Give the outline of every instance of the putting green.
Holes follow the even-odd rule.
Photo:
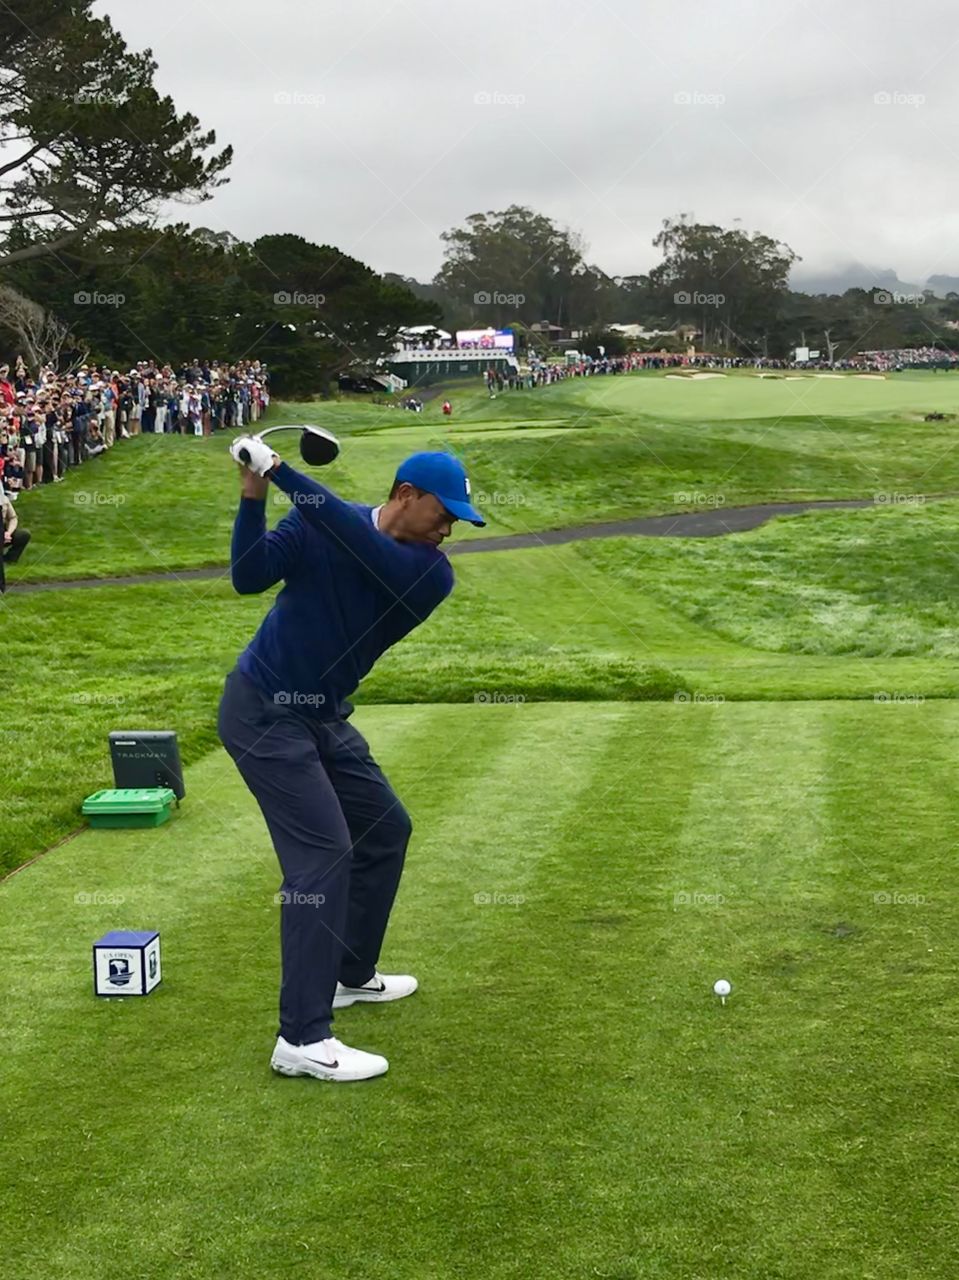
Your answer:
[[[959,373],[905,372],[874,380],[850,374],[825,377],[805,374],[797,380],[762,378],[752,373],[730,372],[727,376],[703,380],[669,378],[664,374],[603,377],[573,384],[580,395],[582,387],[601,398],[604,407],[613,412],[639,412],[669,419],[687,420],[705,415],[717,419],[734,419],[853,416],[921,415],[931,411],[959,413]]]

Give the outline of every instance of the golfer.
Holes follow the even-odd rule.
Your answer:
[[[255,594],[285,582],[268,614],[226,681],[219,713],[219,735],[263,812],[283,874],[280,901],[282,968],[279,1033],[271,1064],[276,1072],[335,1081],[362,1080],[388,1071],[387,1058],[344,1045],[331,1034],[332,1010],[355,1003],[392,1001],[414,993],[415,977],[380,975],[377,964],[411,832],[411,820],[349,717],[354,707],[346,700],[382,653],[427,618],[451,591],[455,575],[441,545],[458,519],[485,524],[472,502],[463,464],[447,452],[417,452],[399,466],[388,500],[376,508],[348,501],[282,462],[258,436],[241,436],[230,447],[236,461],[245,450],[240,504],[234,527],[231,554],[232,584],[240,594]],[[292,509],[273,531],[266,531],[265,504],[270,482],[289,498]]]

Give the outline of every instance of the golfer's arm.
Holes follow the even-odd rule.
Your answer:
[[[266,590],[288,575],[299,554],[301,540],[292,522],[287,518],[271,532],[266,529],[265,499],[242,497],[234,525],[231,546],[231,576],[234,589],[240,594],[255,594]]]
[[[387,585],[400,596],[416,604],[420,595],[428,598],[434,594],[434,564],[423,554],[378,531],[371,520],[329,489],[282,463],[268,474],[275,484],[291,497],[306,521],[352,552],[368,574],[382,585]],[[439,557],[436,564],[444,564],[443,558]]]

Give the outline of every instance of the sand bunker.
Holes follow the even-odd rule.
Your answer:
[[[857,379],[874,380],[885,380],[885,375],[879,374],[858,374],[854,375]]]
[[[817,373],[812,376],[819,378],[823,378],[842,379],[844,375],[840,374],[832,373]]]
[[[716,378],[725,378],[727,374],[714,372],[696,372],[689,374],[667,374],[665,378],[676,380],[702,380]]]

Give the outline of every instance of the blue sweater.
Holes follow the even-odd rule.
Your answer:
[[[276,702],[309,717],[327,720],[350,714],[352,707],[346,700],[382,653],[427,618],[451,591],[455,575],[445,553],[429,544],[401,543],[373,526],[370,506],[349,502],[283,463],[270,475],[275,485],[292,499],[293,508],[272,532],[266,530],[265,501],[242,497],[232,537],[231,568],[233,587],[241,594],[258,594],[283,579],[285,584],[238,664],[239,669]]]

